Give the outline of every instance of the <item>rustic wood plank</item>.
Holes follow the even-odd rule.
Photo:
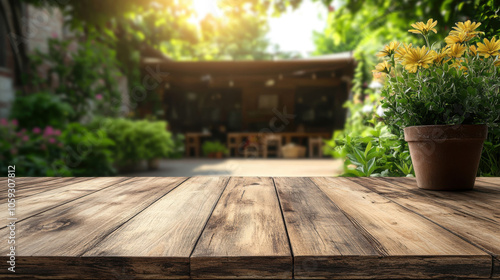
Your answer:
[[[8,179],[13,179],[16,187],[22,186],[28,184],[36,184],[49,182],[49,181],[57,179],[57,177],[16,177],[14,178],[0,177],[0,182],[2,182],[0,185],[0,191],[4,192],[3,191],[7,190],[8,186]]]
[[[488,187],[493,186],[491,187],[497,188],[498,191],[500,191],[500,177],[477,177],[475,186],[484,184],[485,186],[483,187]]]
[[[189,265],[185,264],[183,259],[169,258],[167,264],[162,257],[145,257],[141,256],[121,257],[61,257],[53,256],[49,257],[37,256],[36,258],[22,256],[16,258],[16,273],[8,272],[6,268],[0,271],[0,278],[5,279],[19,279],[23,280],[30,279],[121,279],[125,280],[140,279],[160,279],[165,275],[185,275],[177,279],[189,279],[189,274],[182,274],[189,270]],[[6,257],[0,257],[3,261]]]
[[[359,268],[359,263],[376,263],[380,254],[339,209],[309,178],[274,178],[289,236],[294,258],[294,277],[298,279],[307,278],[362,278],[374,272]],[[345,258],[354,262],[347,261],[341,264],[338,262]]]
[[[66,203],[100,190],[117,183],[127,180],[135,180],[127,177],[100,177],[73,183],[70,180],[68,185],[36,194],[31,196],[18,198],[16,202],[16,211],[15,216],[18,222],[40,213],[57,207]],[[6,211],[0,212],[0,218],[3,220],[7,220],[9,213]],[[5,202],[0,204],[0,209],[7,209],[7,202]],[[1,225],[0,229],[5,228],[7,225]],[[142,179],[135,179],[136,181],[140,181]]]
[[[416,275],[429,278],[460,277],[489,278],[491,271],[491,256],[485,252],[439,226],[380,195],[346,178],[314,178],[312,179],[367,237],[383,255],[391,257],[392,268],[386,267],[385,271],[376,271],[377,277],[397,278],[412,277]],[[397,262],[398,256],[403,256],[400,263]],[[423,270],[430,274],[423,274]]]
[[[417,196],[429,197],[429,202],[451,209],[446,215],[454,215],[451,221],[443,218],[439,219],[439,208],[435,209],[427,207],[425,204],[418,207],[410,208],[421,214],[419,209],[426,210],[424,216],[451,230],[460,236],[468,240],[488,252],[493,256],[493,266],[492,277],[500,280],[500,210],[495,206],[500,205],[500,186],[496,183],[500,182],[500,178],[484,177],[477,177],[474,190],[466,192],[426,192],[418,189],[415,179],[393,178],[384,178],[389,182],[397,186],[402,187],[404,191],[415,192]]]
[[[209,278],[213,279],[230,278],[269,278],[292,279],[292,258],[276,192],[271,178],[247,178],[231,178],[204,230],[197,245],[191,257],[191,277],[196,278]]]
[[[47,278],[54,277],[62,277],[66,275],[60,275],[61,268],[54,266],[51,262],[43,263],[39,257],[64,257],[70,264],[85,266],[85,262],[79,257],[133,217],[180,184],[186,178],[141,178],[141,181],[123,182],[69,203],[27,219],[17,224],[16,244],[19,244],[17,248],[17,255],[33,261],[33,265],[41,264],[40,271],[51,271],[56,274],[41,275]],[[18,275],[28,277],[35,275],[23,274],[22,266],[20,266]],[[0,254],[4,256],[8,253],[5,245],[0,250]],[[7,229],[0,230],[0,234],[7,236]],[[77,278],[92,278],[91,275],[81,275]],[[0,276],[10,272],[1,270]],[[31,266],[34,271],[39,271]],[[7,258],[3,257],[2,261]]]
[[[60,177],[52,180],[30,183],[32,182],[24,182],[18,186],[16,183],[16,199],[27,197],[55,189],[69,185],[85,181],[92,179],[92,177],[66,177],[64,178]],[[2,199],[0,199],[0,203],[4,203],[7,199],[6,197],[2,197]]]
[[[96,246],[85,253],[83,257],[119,257],[127,259],[131,256],[141,256],[150,259],[155,265],[151,267],[147,266],[141,266],[141,274],[135,276],[141,278],[170,279],[185,278],[189,276],[189,258],[200,235],[228,181],[229,177],[197,177],[188,180],[129,221],[122,227],[108,236]],[[157,271],[157,266],[162,265],[170,270]],[[130,259],[129,264],[134,265],[136,259]]]
[[[416,180],[403,180],[400,178],[389,178],[382,180],[367,180],[359,183],[387,197],[393,201],[435,222],[474,244],[495,255],[500,255],[500,210],[497,206],[500,205],[500,194],[491,193],[486,189],[475,190],[464,192],[449,192],[427,191],[419,189],[416,184]]]
[[[14,179],[17,187],[18,186],[19,186],[30,183],[31,184],[36,184],[46,182],[57,179],[59,179],[59,177],[18,177],[12,178],[4,177],[0,177],[1,182],[7,181],[7,179]],[[2,184],[0,188],[4,189],[7,187],[6,185]]]

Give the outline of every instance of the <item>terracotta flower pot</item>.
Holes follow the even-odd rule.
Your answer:
[[[209,158],[222,159],[223,157],[223,152],[211,152],[213,153],[209,153],[208,156]]]
[[[404,128],[405,139],[408,143],[418,185],[421,189],[454,191],[469,190],[473,188],[480,159],[483,143],[487,135],[487,125],[429,125],[427,126],[415,126]]]

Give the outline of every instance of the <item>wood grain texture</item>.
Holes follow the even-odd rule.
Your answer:
[[[131,257],[56,257],[58,256],[46,257],[41,256],[37,257],[16,257],[17,264],[15,273],[10,272],[4,267],[0,271],[0,278],[4,279],[113,279],[131,280],[136,279],[165,279],[165,276],[173,275],[177,275],[176,279],[189,279],[189,265],[185,263],[182,259],[170,258],[167,263],[162,257],[145,257],[141,256]],[[2,256],[0,259],[2,262],[8,258]]]
[[[18,185],[16,183],[16,198],[23,198],[27,197],[48,191],[73,184],[89,180],[92,177],[68,177],[64,178],[60,177],[52,180],[43,180],[32,182],[23,182]],[[5,203],[7,200],[6,196],[1,196],[0,203]]]
[[[495,189],[500,192],[500,178],[498,177],[477,177],[475,186],[485,187],[486,188]],[[489,188],[492,187],[494,188]]]
[[[488,189],[476,186],[477,190],[462,192],[447,192],[427,191],[418,188],[415,180],[404,180],[396,178],[388,178],[386,179],[368,179],[364,180],[356,179],[352,179],[397,203],[423,216],[489,252],[494,255],[500,255],[500,207],[500,194],[492,193]]]
[[[418,275],[430,278],[438,277],[489,277],[491,272],[491,259],[490,255],[439,226],[380,195],[346,178],[314,178],[312,179],[345,214],[371,242],[383,256],[391,256],[394,272],[389,269],[384,270],[388,274],[384,275],[377,271],[378,277],[393,278],[396,274],[398,277]],[[423,269],[434,272],[429,275],[422,274]],[[397,256],[403,256],[401,263],[397,265]],[[461,272],[467,270],[469,274],[457,274],[457,270]],[[458,256],[457,261],[453,261],[453,256]],[[432,257],[431,261],[427,261],[426,257]],[[404,271],[400,270],[404,264]],[[416,258],[413,264],[412,257]]]
[[[191,258],[191,277],[196,278],[209,278],[213,279],[228,278],[269,278],[292,279],[292,259],[287,236],[273,182],[270,178],[246,178],[231,178],[203,232]]]
[[[417,188],[415,180],[410,178],[240,178],[214,177],[175,178],[16,178],[21,181],[17,186],[25,194],[18,197],[18,216],[23,219],[16,224],[17,274],[4,269],[0,270],[0,279],[132,279],[245,278],[348,279],[474,279],[500,278],[500,178],[477,178],[474,190],[460,193],[427,191]],[[0,248],[0,261],[6,264],[7,242]],[[8,236],[7,228],[2,228],[0,235]]]
[[[16,178],[11,178],[9,179],[14,179],[14,180],[16,187],[28,184],[37,184],[50,181],[52,180],[59,179],[56,177],[14,177]],[[0,185],[0,191],[6,190],[8,187],[7,182],[9,178],[6,177],[0,177],[0,182],[2,182]]]
[[[83,257],[101,257],[116,256],[120,257],[141,256],[149,258],[154,257],[161,258],[164,267],[170,267],[170,272],[161,276],[154,274],[150,276],[160,279],[174,279],[189,275],[189,258],[200,235],[215,205],[230,178],[224,177],[197,177],[188,180],[129,221],[122,227],[108,236],[96,246],[85,253]]]
[[[356,228],[339,209],[309,178],[274,178],[289,236],[294,258],[294,277],[298,279],[305,278],[334,278],[343,277],[342,274],[337,274],[331,267],[332,261],[337,260],[341,257],[354,256],[362,260],[366,258],[370,260],[380,255],[365,237]],[[351,277],[361,277],[366,273],[359,270],[359,262],[355,262],[352,267],[347,266],[346,270],[352,271]]]
[[[32,196],[18,198],[16,204],[16,213],[17,223],[29,217],[54,208],[94,192],[102,190],[114,184],[122,182],[131,179],[126,177],[103,177],[101,178],[95,178],[74,183],[70,181],[66,185],[56,189],[48,190]],[[9,213],[6,211],[0,211],[0,217],[2,220],[7,219]],[[7,202],[0,203],[0,209],[7,209]],[[2,225],[0,229],[6,228],[6,225]]]
[[[500,188],[497,184],[500,180],[500,178],[490,178],[482,177],[477,179],[473,191],[461,192],[428,192],[417,187],[415,179],[391,178],[387,178],[381,185],[386,187],[379,187],[380,190],[387,192],[387,187],[394,187],[402,195],[398,196],[394,196],[393,200],[437,223],[472,243],[489,253],[493,256],[493,268],[492,277],[500,279],[500,210],[497,205],[500,205]]]
[[[38,257],[36,256],[78,257],[88,250],[131,218],[181,183],[186,178],[139,178],[116,184],[103,190],[24,220],[17,224],[17,255],[22,256]],[[7,237],[7,229],[3,229],[0,233]],[[6,254],[6,247],[0,249],[0,254]]]

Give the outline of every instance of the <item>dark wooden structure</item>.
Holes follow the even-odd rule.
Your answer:
[[[327,56],[305,59],[266,61],[174,61],[163,58],[145,57],[142,61],[142,67],[145,75],[155,70],[161,78],[161,85],[152,90],[156,93],[153,100],[141,102],[140,110],[142,115],[162,113],[159,117],[168,120],[171,131],[182,133],[208,131],[215,137],[225,142],[227,132],[259,132],[265,130],[273,132],[291,132],[299,130],[307,132],[330,132],[343,126],[346,112],[341,106],[348,98],[355,65],[351,52]]]
[[[477,178],[475,190],[464,192],[435,192],[418,189],[413,178],[296,178],[242,177],[144,178],[97,178],[16,178],[15,245],[16,273],[7,270],[9,249],[7,242],[0,249],[4,269],[0,270],[0,278],[39,279],[320,279],[500,279],[500,178]],[[2,199],[2,220],[8,221],[7,196]],[[4,223],[0,235],[8,238],[11,230]],[[7,184],[1,184],[0,191],[7,194]]]

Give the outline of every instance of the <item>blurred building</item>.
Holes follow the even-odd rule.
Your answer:
[[[297,131],[330,133],[335,129],[341,128],[345,121],[346,110],[342,106],[349,96],[355,65],[355,61],[350,52],[304,59],[263,61],[215,61],[181,62],[159,57],[144,57],[142,61],[143,72],[146,76],[153,70],[157,71],[162,78],[162,85],[154,89],[155,94],[153,100],[142,102],[139,108],[142,116],[154,115],[168,121],[171,129],[179,133],[209,131],[213,133],[242,132],[242,131],[257,132],[267,128],[273,131],[279,128],[280,132]],[[281,118],[284,114],[288,115],[285,120],[273,121],[276,117]]]

